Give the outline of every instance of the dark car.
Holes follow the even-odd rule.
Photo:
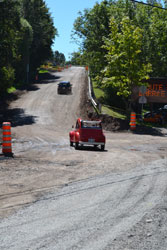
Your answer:
[[[144,119],[142,119],[146,122],[159,123],[161,124],[166,123],[167,119],[167,109],[165,108],[159,108],[158,110],[151,112],[146,112],[144,115]]]
[[[57,93],[60,94],[71,94],[72,92],[72,86],[70,82],[68,81],[63,81],[59,83],[58,86]]]

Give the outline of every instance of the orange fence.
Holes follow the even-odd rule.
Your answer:
[[[135,130],[136,128],[136,113],[135,112],[131,112],[130,121],[130,128],[131,130]]]
[[[3,136],[2,149],[2,153],[7,156],[13,156],[12,151],[11,135],[11,123],[9,122],[3,122],[2,128],[3,132]]]

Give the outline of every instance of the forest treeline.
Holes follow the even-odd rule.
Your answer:
[[[16,87],[27,84],[33,79],[36,73],[38,67],[44,62],[52,56],[52,51],[51,46],[57,33],[57,31],[53,24],[53,20],[44,0],[1,0],[0,3],[0,96],[2,96],[11,85]]]
[[[96,3],[92,9],[86,9],[80,13],[74,23],[72,35],[73,39],[80,45],[80,51],[73,53],[72,58],[73,63],[84,65],[89,65],[91,77],[96,81],[99,86],[104,89],[106,98],[113,104],[116,102],[117,106],[127,105],[130,98],[133,86],[138,85],[143,85],[143,79],[147,79],[150,77],[167,77],[167,9],[166,11],[167,1],[147,0],[146,4],[142,4],[132,0],[105,0],[100,3]]]

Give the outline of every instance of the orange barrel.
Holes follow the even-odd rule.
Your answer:
[[[5,155],[12,155],[12,150],[11,135],[11,123],[9,122],[3,122],[2,128],[3,132],[3,136],[2,149],[2,153]]]
[[[136,113],[135,112],[131,112],[130,121],[130,128],[131,130],[135,130],[136,128]]]

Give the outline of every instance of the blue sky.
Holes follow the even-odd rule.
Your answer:
[[[78,51],[78,45],[72,43],[71,34],[73,28],[73,24],[75,20],[78,16],[78,12],[81,11],[81,12],[86,8],[92,8],[95,4],[97,2],[99,3],[103,0],[45,0],[46,4],[50,11],[52,17],[54,21],[54,24],[58,31],[59,36],[56,36],[55,41],[53,47],[53,52],[57,50],[65,55],[67,61],[69,58],[71,53],[75,51]]]

